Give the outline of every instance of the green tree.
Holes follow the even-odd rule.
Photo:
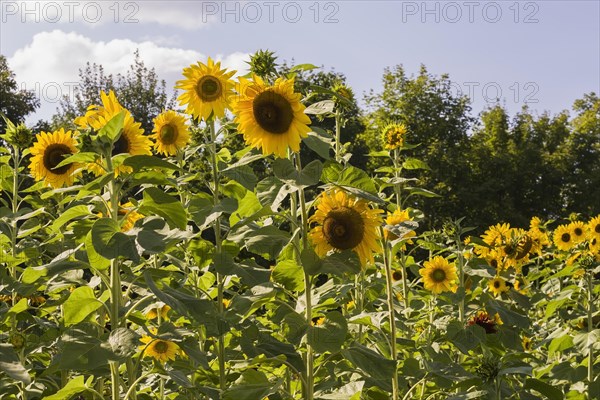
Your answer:
[[[4,114],[9,120],[16,124],[24,121],[25,117],[36,110],[39,106],[40,102],[33,91],[29,91],[18,88],[18,85],[15,79],[15,74],[9,69],[6,57],[0,54],[0,112]],[[0,133],[6,131],[6,124],[4,119],[0,118]]]
[[[148,134],[153,130],[152,120],[165,109],[175,107],[175,96],[168,97],[165,80],[160,80],[154,68],[149,69],[140,58],[139,51],[136,50],[134,61],[125,75],[119,74],[115,77],[111,74],[106,74],[102,65],[87,63],[85,67],[79,71],[80,82],[75,91],[75,95],[73,99],[66,97],[60,102],[60,108],[58,114],[53,117],[53,127],[66,126],[72,126],[74,118],[84,114],[88,106],[92,104],[100,104],[100,92],[114,90],[120,103],[131,112],[135,120],[141,123],[143,129]]]

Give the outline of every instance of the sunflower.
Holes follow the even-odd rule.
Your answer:
[[[395,282],[400,281],[402,278],[403,273],[401,269],[396,269],[392,271],[392,280]]]
[[[419,272],[423,279],[425,289],[430,290],[436,295],[445,291],[450,291],[455,292],[457,289],[456,281],[458,280],[456,267],[454,264],[450,264],[444,257],[437,256],[432,259],[424,262],[424,267],[419,270]]]
[[[300,101],[301,95],[294,92],[294,79],[278,78],[273,86],[269,86],[259,77],[255,75],[252,81],[240,77],[239,92],[239,99],[232,104],[233,111],[236,115],[235,121],[238,125],[238,130],[242,133],[247,144],[255,148],[260,148],[265,155],[272,154],[282,158],[287,156],[288,147],[295,152],[299,152],[301,139],[307,136],[310,129],[307,125],[311,123],[310,118],[304,113],[305,107]]]
[[[393,150],[402,147],[404,144],[404,137],[407,133],[407,129],[404,124],[394,123],[390,123],[383,128],[383,132],[384,148],[388,150]]]
[[[385,221],[386,225],[397,225],[405,221],[413,221],[409,214],[408,210],[404,210],[396,209],[393,213],[389,213]],[[399,238],[394,233],[386,229],[384,232],[384,236],[386,240],[392,241]],[[413,231],[408,231],[402,238],[408,238],[416,236],[416,233]],[[412,244],[412,240],[408,240],[407,243]]]
[[[516,291],[522,294],[527,294],[528,290],[529,283],[524,276],[520,275],[515,278],[513,285],[513,286]]]
[[[589,234],[591,238],[596,238],[600,241],[600,214],[590,220],[587,225]]]
[[[568,251],[573,247],[575,243],[572,234],[570,227],[566,225],[560,225],[555,229],[553,239],[554,243],[559,250]]]
[[[208,120],[212,115],[215,119],[224,117],[226,108],[229,106],[229,98],[233,93],[234,84],[230,79],[237,71],[228,71],[225,69],[221,69],[221,62],[216,63],[209,57],[206,64],[200,62],[191,65],[183,70],[183,74],[186,79],[177,82],[176,88],[185,91],[177,98],[181,106],[187,106],[185,112],[199,119]]]
[[[503,244],[505,238],[509,237],[510,227],[511,226],[507,223],[503,224],[498,224],[494,226],[490,226],[488,230],[485,231],[482,237],[483,241],[488,245],[493,247],[494,246],[499,246]]]
[[[569,229],[572,237],[575,244],[579,243],[585,240],[586,238],[586,225],[581,221],[573,221],[575,222],[571,222],[568,226],[568,230]]]
[[[121,205],[119,209],[119,215],[123,215],[125,216],[122,222],[121,227],[121,231],[126,232],[133,228],[136,221],[143,218],[144,216],[132,208],[134,207],[130,201]]]
[[[532,350],[532,342],[531,338],[524,336],[522,338],[522,344],[523,350],[527,352]]]
[[[325,323],[326,319],[325,316],[315,316],[317,317],[313,317],[311,321],[311,326],[321,326]]]
[[[146,318],[149,319],[156,319],[160,313],[160,315],[162,320],[164,320],[168,319],[168,313],[171,309],[171,307],[165,304],[164,304],[160,307],[154,307],[150,309],[146,312]]]
[[[140,341],[145,344],[139,347],[143,352],[142,356],[149,356],[160,362],[174,361],[177,355],[184,355],[183,351],[179,347],[175,342],[152,337],[148,335],[143,335]],[[156,329],[151,329],[152,333],[156,335]]]
[[[349,195],[338,189],[327,192],[323,192],[318,200],[316,212],[310,217],[309,222],[318,224],[309,232],[309,237],[315,248],[316,253],[323,258],[330,250],[339,251],[352,249],[358,256],[363,266],[369,261],[373,264],[373,253],[382,251],[378,239],[378,229],[382,223],[380,214],[382,210],[370,208],[367,202]]]
[[[503,323],[500,317],[497,312],[494,316],[490,316],[486,311],[479,311],[472,317],[471,317],[467,323],[470,326],[477,325],[485,329],[486,334],[496,333],[499,325],[502,325]]]
[[[178,150],[182,149],[190,141],[189,129],[186,123],[186,118],[172,110],[168,110],[159,115],[153,120],[154,126],[153,132],[154,134],[149,137],[155,140],[154,146],[156,151],[164,155],[176,155]]]
[[[70,163],[57,168],[57,165],[67,157],[72,155],[78,152],[76,139],[71,131],[66,131],[62,128],[51,133],[42,132],[36,136],[36,141],[30,149],[32,157],[29,167],[32,174],[35,180],[39,181],[43,180],[45,184],[57,188],[72,185],[75,178],[75,171],[80,165],[76,163]]]
[[[508,288],[506,282],[502,277],[496,276],[496,277],[489,281],[488,284],[489,290],[496,296],[500,295],[500,294],[508,291]]]
[[[152,143],[149,138],[145,135],[140,123],[135,121],[130,112],[121,106],[116,97],[115,93],[111,90],[108,94],[102,91],[101,96],[102,106],[98,106],[94,105],[89,107],[85,115],[76,119],[75,122],[80,128],[84,129],[89,127],[97,131],[101,129],[114,117],[123,110],[125,111],[124,123],[123,128],[119,137],[113,145],[111,155],[113,156],[124,153],[132,155],[151,155],[151,149]],[[101,165],[100,159],[95,162],[88,165],[88,167],[95,175],[103,175],[104,169]],[[115,175],[122,173],[128,173],[133,170],[129,167],[121,165],[115,169]]]

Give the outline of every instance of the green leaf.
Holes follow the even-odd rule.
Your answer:
[[[124,126],[124,120],[126,112],[123,110],[116,115],[105,125],[98,132],[98,137],[104,137],[108,138],[111,143],[113,143],[118,140],[120,136]]]
[[[316,185],[319,181],[322,172],[323,166],[321,162],[317,160],[314,160],[304,167],[300,173],[296,169],[289,159],[277,159],[273,164],[273,172],[276,177],[287,183],[296,187],[306,187]]]
[[[332,161],[327,161],[323,169],[322,180],[326,183],[333,183],[342,186],[347,186],[366,191],[371,194],[377,194],[378,192],[373,181],[366,172],[358,168],[349,165],[343,167]]]
[[[388,359],[368,348],[361,345],[356,345],[346,350],[342,350],[342,356],[356,366],[364,373],[376,380],[380,387],[391,391],[391,380],[397,370],[394,361]]]
[[[533,378],[527,378],[525,381],[524,389],[532,389],[540,393],[545,396],[550,400],[563,400],[564,396],[562,391],[551,385],[537,379]]]
[[[98,158],[98,154],[93,152],[80,152],[72,155],[64,159],[58,164],[54,167],[55,169],[67,165],[74,163],[78,163],[85,164],[95,162]]]
[[[320,67],[314,65],[309,63],[303,63],[294,66],[290,68],[290,72],[303,71],[307,71],[315,69],[319,69]]]
[[[73,325],[83,321],[92,313],[101,307],[102,303],[96,298],[93,289],[88,286],[82,286],[75,289],[70,295],[63,305],[65,326]]]
[[[111,332],[109,336],[108,343],[110,346],[113,353],[123,361],[124,361],[131,356],[137,351],[139,343],[138,338],[139,336],[133,331],[127,328],[118,328]]]
[[[418,159],[413,158],[409,158],[403,162],[402,167],[409,170],[420,169],[430,170],[430,167],[425,162]]]
[[[574,344],[573,338],[567,334],[555,338],[551,341],[548,347],[548,353],[562,352],[567,349],[573,346]]]
[[[322,263],[320,273],[332,274],[341,276],[346,273],[355,274],[359,273],[361,270],[360,260],[355,252],[351,250],[345,250],[341,252],[336,252],[322,259]]]
[[[169,225],[184,230],[187,224],[187,217],[185,209],[179,200],[172,196],[155,187],[149,187],[144,190],[142,204],[140,208],[140,212],[145,215],[152,214],[158,215],[166,219]]]
[[[223,171],[223,175],[241,184],[245,188],[250,191],[254,190],[254,188],[259,180],[254,173],[252,168],[246,165],[242,165],[234,168],[229,168]]]
[[[304,144],[323,158],[327,160],[331,158],[330,151],[333,147],[333,142],[330,136],[321,130],[313,129],[303,141]]]
[[[132,167],[135,173],[143,169],[152,168],[158,168],[170,170],[176,170],[180,168],[178,166],[163,159],[154,156],[148,155],[134,155],[126,158],[123,165]]]
[[[316,253],[312,247],[309,247],[302,250],[301,255],[301,260],[302,268],[310,275],[315,275],[319,274],[322,269],[322,261],[320,257]]]
[[[84,376],[81,375],[74,378],[69,379],[66,385],[62,388],[56,393],[52,395],[44,397],[43,400],[67,400],[71,399],[75,395],[86,391],[89,389],[86,385]]]
[[[111,219],[107,218],[101,218],[96,221],[92,227],[91,232],[92,243],[95,250],[98,254],[107,259],[115,259],[119,257],[124,257],[138,262],[139,258],[134,238],[121,232],[118,223]]]
[[[301,266],[300,266],[293,260],[284,260],[284,261],[277,263],[271,274],[271,280],[280,284],[290,291],[302,292],[304,289],[304,272]]]
[[[321,115],[333,113],[335,105],[334,101],[330,100],[324,100],[319,102],[314,103],[307,107],[304,112],[306,114],[317,115]]]
[[[345,341],[348,330],[346,318],[338,311],[333,311],[326,314],[322,325],[309,326],[308,341],[314,348],[319,353],[329,352],[334,353],[340,350]]]
[[[290,238],[289,233],[281,230],[274,226],[271,225],[260,228],[246,237],[245,246],[249,251],[263,255],[263,257],[270,259],[276,259],[283,247],[289,242]]]
[[[0,343],[0,370],[4,372],[11,378],[18,381],[22,382],[27,385],[32,381],[27,371],[23,366],[19,360],[19,358],[12,345],[8,343]]]
[[[590,332],[585,332],[577,334],[573,338],[573,342],[576,347],[585,355],[589,354],[590,347],[593,347],[595,349],[600,349],[600,329],[595,329]]]
[[[441,196],[433,192],[422,188],[410,187],[406,187],[405,190],[409,192],[409,195],[406,197],[416,195],[425,197],[430,198],[440,197]]]
[[[91,215],[91,206],[79,205],[70,208],[61,214],[52,224],[50,228],[53,232],[58,232],[61,227],[66,223],[76,218],[82,217],[84,216]]]
[[[109,268],[110,264],[110,260],[104,257],[97,253],[94,247],[92,238],[92,234],[91,229],[87,234],[85,240],[85,247],[89,264],[92,268],[100,271]]]
[[[27,267],[24,271],[21,277],[21,282],[28,284],[36,282],[39,279],[43,277],[51,278],[63,272],[68,271],[87,268],[87,264],[80,261],[71,261],[66,259],[62,259],[39,267]]]

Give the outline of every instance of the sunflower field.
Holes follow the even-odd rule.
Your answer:
[[[459,218],[436,230],[424,229],[425,214],[414,206],[414,198],[437,196],[420,186],[413,174],[428,167],[423,161],[406,156],[411,132],[402,122],[392,121],[380,132],[384,150],[369,154],[383,163],[372,176],[351,164],[351,155],[340,138],[344,125],[343,112],[353,92],[343,85],[310,88],[328,99],[305,106],[306,96],[295,87],[295,72],[315,67],[299,64],[283,77],[253,65],[253,73],[240,77],[210,59],[185,67],[178,85],[180,110],[165,110],[155,118],[152,132],[145,132],[113,91],[101,92],[101,104],[93,104],[72,122],[77,129],[61,129],[29,137],[24,126],[10,123],[1,138],[0,393],[0,400],[137,399],[228,399],[232,400],[323,399],[551,399],[600,399],[600,216],[549,221],[534,217],[528,226],[511,226],[501,220],[478,235]],[[227,138],[243,138],[245,149],[231,152]],[[310,117],[335,121],[334,131],[320,128]],[[312,155],[308,163],[300,158],[301,146]]]

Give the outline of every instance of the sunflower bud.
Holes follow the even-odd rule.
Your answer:
[[[11,343],[15,350],[20,350],[25,346],[26,340],[26,336],[19,332],[12,332],[9,338],[9,342]]]
[[[277,68],[277,57],[274,55],[275,53],[268,50],[259,50],[253,55],[252,55],[249,63],[250,67],[250,72],[264,78],[269,76],[273,76],[277,75],[276,66]]]

